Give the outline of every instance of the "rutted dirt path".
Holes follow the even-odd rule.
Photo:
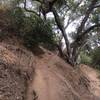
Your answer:
[[[85,76],[83,75],[87,75],[88,79],[89,79],[95,80],[96,75],[92,71],[85,69],[87,68],[85,68],[81,70],[85,73],[83,74],[80,70],[76,70],[74,69],[68,64],[56,55],[49,51],[43,48],[40,49],[40,51],[42,50],[43,52],[38,55],[35,54],[39,52],[36,49],[36,53],[31,52],[22,47],[22,48],[13,45],[1,44],[0,49],[0,61],[2,62],[0,66],[1,70],[0,71],[0,76],[2,76],[0,80],[0,92],[1,94],[2,85],[3,87],[7,86],[7,87],[4,92],[4,90],[2,90],[3,91],[2,95],[0,94],[0,100],[100,100],[99,96],[99,92],[96,90],[96,92],[91,92],[94,88],[92,88],[89,92],[88,88],[87,79],[85,82]],[[10,94],[10,98],[7,94],[6,96],[1,96],[6,93],[11,93],[13,94]],[[99,82],[98,85],[97,84],[93,84],[93,86],[97,85],[98,86],[99,86]],[[93,79],[92,79],[91,72],[93,76]],[[92,87],[91,83],[90,81],[90,86]],[[14,86],[12,85],[11,84],[15,83]],[[91,74],[88,74],[88,70],[90,73]],[[95,90],[96,88],[100,89],[97,87],[95,87]],[[1,73],[5,73],[4,75]],[[7,72],[7,73],[4,72],[8,71]],[[10,76],[9,77],[9,78],[6,77]],[[4,62],[4,66],[3,64]]]
[[[34,98],[30,96],[32,96],[31,94],[27,100],[65,100],[66,96],[66,94],[64,97],[63,91],[66,91],[66,86],[75,96],[75,98],[79,98],[76,100],[80,100],[81,99],[80,95],[76,92],[68,82],[63,75],[60,75],[62,74],[55,71],[57,70],[52,70],[54,69],[50,68],[50,64],[53,63],[49,61],[52,59],[57,60],[57,57],[55,56],[51,57],[53,56],[48,56],[51,58],[42,59],[38,60],[40,59],[37,59],[37,64],[35,70],[35,77],[31,85],[31,88],[29,88],[29,92],[30,91],[32,92],[33,90],[33,88],[36,93],[37,97],[36,99],[31,99]],[[63,82],[66,85],[64,86],[63,87]],[[69,91],[69,96],[71,96],[70,93]],[[47,65],[49,66],[46,66]]]
[[[98,100],[100,99],[96,99],[94,98],[95,99],[88,97],[88,92],[86,93],[87,95],[82,97],[81,92],[80,93],[76,90],[75,89],[72,85],[69,80],[67,80],[65,76],[67,75],[62,75],[67,73],[63,73],[58,70],[60,69],[55,69],[54,63],[60,59],[56,57],[58,56],[56,56],[51,54],[49,55],[42,55],[45,57],[39,57],[41,58],[36,57],[35,75],[34,79],[31,85],[30,89],[31,93],[33,91],[35,91],[36,95],[35,96],[37,98],[33,99],[34,96],[33,95],[29,96],[29,99],[26,100],[91,100],[89,99],[94,100]],[[95,96],[99,97],[99,93],[98,95]],[[87,73],[85,73],[87,76],[88,71]],[[95,77],[94,73],[93,76]],[[84,72],[86,72],[85,69]],[[91,77],[88,78],[91,79]],[[65,70],[67,71],[66,68]],[[94,80],[96,81],[95,78]],[[93,91],[92,93],[94,94]],[[76,87],[78,87],[77,85]]]

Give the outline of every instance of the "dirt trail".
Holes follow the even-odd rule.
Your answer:
[[[59,59],[56,55],[48,54],[50,53],[43,55],[45,57],[39,57],[41,58],[36,57],[35,75],[35,77],[33,81],[31,86],[30,91],[33,91],[33,89],[36,93],[37,97],[36,99],[32,99],[32,96],[31,99],[26,99],[29,100],[90,100],[89,96],[88,98],[88,93],[86,92],[87,94],[85,98],[84,99],[84,95],[82,98],[82,95],[76,90],[75,89],[72,85],[69,80],[67,80],[65,76],[67,75],[64,76],[62,72],[59,72],[59,69],[55,69],[54,63],[57,61],[59,61]],[[96,98],[92,99],[91,97],[91,100],[100,100],[98,99],[94,99]],[[97,95],[95,96],[100,96],[98,95]],[[65,70],[67,71],[66,68]]]
[[[88,78],[90,82],[90,91],[97,96],[100,97],[100,79],[98,78],[100,75],[95,69],[88,67],[90,66],[83,65],[82,64],[81,69]]]
[[[7,43],[9,42],[0,44],[0,61],[2,62],[0,66],[0,68],[3,68],[0,71],[0,76],[4,75],[2,76],[4,77],[0,77],[0,95],[1,97],[1,91],[3,84],[4,86],[8,86],[8,84],[9,83],[9,89],[8,87],[3,92],[2,94],[8,93],[12,93],[10,97],[7,95],[3,97],[3,99],[0,97],[0,100],[96,100],[100,100],[99,95],[99,92],[96,91],[96,94],[94,92],[90,92],[95,88],[92,88],[89,92],[87,83],[88,82],[84,81],[84,74],[87,75],[87,76],[90,80],[92,77],[88,72],[86,68],[85,68],[81,70],[85,73],[83,74],[81,71],[73,69],[72,67],[56,55],[49,51],[43,48],[36,50],[34,51],[36,52],[31,52],[23,47],[19,46],[18,47],[10,44],[8,46]],[[6,76],[1,73],[3,73],[7,71],[5,70],[10,70],[8,71]],[[95,74],[92,72],[89,73],[93,73],[94,78],[92,79],[95,80]],[[14,86],[11,84],[15,83],[15,85]],[[6,66],[3,66],[3,62],[4,64]],[[7,77],[10,75],[10,76],[8,79]],[[100,89],[97,87],[96,86],[95,89],[97,88]],[[3,81],[5,81],[5,85],[4,83]],[[11,81],[13,82],[10,83],[10,80]],[[40,52],[41,50],[42,52],[42,53]],[[99,84],[98,82],[98,85],[96,84],[98,86]],[[98,95],[95,95],[97,94],[98,92]]]
[[[32,83],[30,89],[29,87],[29,92],[30,90],[32,94],[33,89],[36,93],[36,94],[38,97],[39,98],[35,99],[34,100],[65,100],[66,98],[66,93],[64,92],[68,92],[69,94],[69,98],[67,97],[68,99],[71,98],[72,98],[72,94],[76,97],[74,98],[79,98],[76,100],[80,100],[80,96],[73,88],[69,82],[68,84],[68,82],[64,76],[59,73],[54,69],[53,70],[51,65],[53,65],[51,64],[55,62],[55,58],[57,61],[57,56],[51,55],[50,53],[49,57],[47,54],[47,57],[41,58],[37,58],[37,62],[35,68],[35,77]],[[33,100],[33,99],[32,98],[33,98],[31,94],[27,100]],[[67,89],[65,88],[68,88],[68,91],[66,91]],[[30,92],[29,93],[30,95]]]

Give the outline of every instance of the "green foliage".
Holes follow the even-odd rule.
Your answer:
[[[92,61],[91,57],[86,54],[85,52],[82,52],[80,53],[81,63],[88,65],[90,65]]]
[[[54,32],[53,34],[51,23],[48,21],[44,21],[36,16],[32,15],[28,18],[25,18],[24,21],[24,26],[22,30],[21,29],[21,33],[24,33],[23,36],[25,40],[25,45],[27,45],[30,49],[33,45],[34,44],[40,44],[44,46],[44,45],[48,46],[47,45],[51,46],[54,45],[55,41],[54,40]]]
[[[18,7],[17,7],[14,9],[9,10],[8,15],[9,13],[10,22],[9,29],[11,29],[18,33],[19,31],[20,33],[20,31],[23,26],[25,15],[22,9]]]
[[[36,45],[40,44],[44,46],[49,46],[49,47],[53,46],[55,42],[54,39],[54,31],[53,33],[51,22],[47,20],[47,21],[42,20],[41,18],[36,16],[37,15],[27,13],[21,8],[20,7],[16,7],[16,8],[11,10],[8,12],[9,16],[10,23],[9,24],[9,30],[12,30],[17,33],[17,35],[23,38],[25,46],[29,47],[27,48],[32,48],[34,44],[35,45]]]
[[[94,49],[88,54],[86,52],[82,51],[80,54],[81,59],[81,63],[89,65],[97,69],[100,69],[100,47],[98,47]]]
[[[100,69],[100,47],[99,47],[95,49],[91,52],[92,60],[92,65],[97,68]]]
[[[65,1],[67,0],[57,0],[55,4],[55,5],[57,8],[58,9],[59,9],[64,6],[65,6],[67,2]]]
[[[35,45],[38,45],[39,44],[47,47],[54,48],[55,41],[54,38],[54,33],[52,29],[52,25],[50,21],[49,20],[45,21],[33,14],[27,13],[24,9],[17,6],[15,6],[13,7],[9,8],[11,9],[7,8],[4,13],[2,9],[2,13],[3,12],[1,15],[5,14],[4,15],[4,17],[2,17],[2,21],[3,19],[5,23],[2,23],[8,26],[4,26],[7,28],[7,32],[9,30],[12,35],[12,32],[16,33],[16,35],[17,35],[22,38],[23,38],[25,46],[29,47],[27,48],[31,48]],[[6,19],[7,21],[4,20]]]
[[[91,21],[96,24],[98,24],[100,22],[100,18],[99,13],[100,13],[100,9],[95,10],[93,13],[92,11],[93,15],[91,17]]]

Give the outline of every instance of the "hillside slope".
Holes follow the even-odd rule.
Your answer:
[[[96,70],[86,65],[82,65],[81,64],[80,69],[84,74],[86,78],[87,77],[90,82],[90,87],[89,88],[92,93],[95,94],[95,95],[100,97],[100,75],[99,71]]]
[[[32,52],[28,50],[19,42],[17,42],[21,40],[19,40],[14,37],[14,38],[11,39],[11,38],[6,39],[0,42],[0,100],[100,100],[100,99],[99,95],[95,95],[94,93],[90,91],[90,82],[88,79],[81,70],[77,69],[73,69],[71,66],[66,63],[60,58],[51,52],[41,47],[34,47]]]

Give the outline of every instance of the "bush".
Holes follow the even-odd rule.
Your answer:
[[[32,45],[37,45],[39,44],[44,46],[48,48],[50,47],[52,50],[54,47],[55,42],[54,37],[54,32],[52,30],[52,26],[50,21],[45,21],[33,14],[25,13],[27,12],[23,11],[25,10],[19,7],[15,7],[14,9],[7,9],[6,12],[6,16],[4,12],[5,18],[6,20],[6,17],[8,21],[5,21],[4,19],[5,24],[7,22],[8,27],[7,25],[6,27],[8,32],[9,30],[11,34],[12,32],[13,34],[13,32],[20,37],[23,38],[24,42],[24,45],[28,47],[28,48],[32,48],[34,46]]]
[[[100,69],[100,47],[94,49],[88,54],[83,51],[80,53],[81,61],[81,63],[89,65],[97,69]]]
[[[88,65],[91,65],[92,61],[91,57],[84,52],[82,52],[80,53],[81,63]]]
[[[21,28],[22,29],[24,21],[25,16],[24,12],[21,8],[17,7],[14,9],[12,9],[8,11],[10,23],[8,28],[14,31],[15,32],[20,33]]]
[[[50,47],[54,45],[55,41],[54,40],[54,32],[53,34],[51,23],[48,21],[45,22],[41,19],[33,15],[31,15],[30,18],[26,18],[25,21],[23,29],[21,30],[22,32],[21,33],[25,32],[24,33],[23,36],[25,40],[25,45],[26,45],[31,48],[33,45],[34,44],[40,44],[47,47],[48,45]]]
[[[100,47],[96,48],[91,52],[92,61],[92,65],[96,67],[94,68],[96,68],[100,69]]]

